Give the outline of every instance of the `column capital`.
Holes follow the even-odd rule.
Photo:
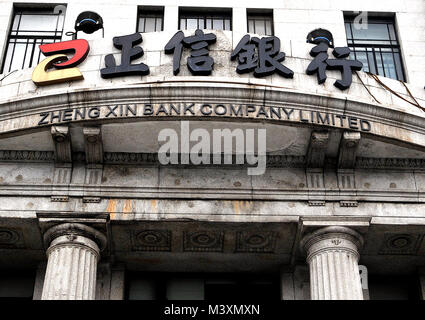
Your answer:
[[[54,226],[50,228],[45,232],[43,237],[45,245],[48,248],[55,246],[69,244],[79,245],[83,245],[97,251],[97,255],[106,248],[107,241],[105,235],[99,231],[93,228],[83,224],[79,223],[63,223]]]
[[[349,251],[359,258],[359,251],[363,245],[364,241],[362,236],[357,232],[351,228],[340,226],[329,226],[314,231],[304,236],[300,244],[302,250],[307,253],[307,262],[315,255],[321,252],[334,250],[339,251],[343,250],[345,251]]]

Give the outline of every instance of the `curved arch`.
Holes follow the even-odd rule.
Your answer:
[[[212,121],[221,120],[267,122],[278,124],[359,131],[372,136],[379,140],[389,141],[421,150],[425,149],[425,118],[415,114],[408,113],[382,106],[321,95],[309,94],[270,85],[254,85],[237,82],[226,83],[213,81],[165,81],[152,83],[135,84],[122,87],[113,87],[60,93],[7,102],[0,105],[0,138],[23,134],[30,131],[37,131],[54,124],[85,123],[98,124],[114,122],[142,121],[151,119],[160,120],[180,120],[187,119]],[[176,112],[179,107],[180,113]]]

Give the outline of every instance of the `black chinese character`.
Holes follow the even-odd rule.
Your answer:
[[[116,48],[121,50],[121,64],[117,66],[114,56],[110,54],[105,57],[105,64],[106,68],[101,69],[101,78],[109,78],[130,75],[145,75],[149,74],[149,69],[147,65],[143,63],[135,64],[131,64],[131,60],[133,60],[142,57],[144,53],[142,48],[139,46],[135,46],[142,42],[142,37],[139,32],[134,34],[123,36],[113,38],[113,43]]]
[[[344,59],[349,56],[351,50],[347,47],[338,47],[333,50],[333,55],[338,59],[328,59],[328,50],[329,46],[328,42],[321,41],[310,51],[310,55],[314,57],[313,61],[308,65],[306,72],[309,76],[317,73],[318,84],[324,83],[327,78],[326,74],[326,70],[339,70],[342,75],[342,79],[335,82],[334,85],[341,90],[346,90],[351,86],[352,80],[352,74],[353,70],[360,71],[363,65],[359,60],[350,60]]]
[[[255,43],[251,43],[251,39],[249,35],[245,35],[240,41],[234,51],[232,52],[231,59],[232,60],[238,59],[238,65],[236,69],[236,73],[242,74],[252,72],[254,71],[258,64],[258,59],[256,53],[256,49],[257,47]]]
[[[180,63],[183,47],[183,46],[191,49],[191,53],[187,60],[187,64],[190,71],[193,75],[210,75],[213,69],[214,61],[209,55],[208,46],[216,42],[216,37],[213,33],[204,34],[202,30],[197,29],[194,36],[184,37],[183,31],[178,31],[170,40],[166,45],[164,49],[166,54],[173,54],[173,74],[176,75],[180,72]]]
[[[328,58],[328,53],[327,53],[329,46],[326,42],[321,42],[316,46],[311,49],[310,54],[314,59],[309,65],[306,72],[309,75],[313,75],[311,74],[317,73],[318,84],[321,84],[325,82],[327,78],[326,74],[326,70],[328,66],[326,62]]]
[[[349,60],[345,59],[350,55],[350,49],[347,47],[336,47],[333,51],[333,55],[338,59],[328,59],[327,61],[328,69],[333,70],[339,70],[342,74],[341,78],[343,79],[335,81],[334,85],[341,90],[347,89],[351,86],[352,80],[352,74],[353,70],[358,71],[362,69],[363,65],[360,61],[356,60]]]
[[[280,63],[285,60],[285,53],[280,51],[280,39],[274,36],[268,37],[264,37],[260,39],[256,37],[250,38],[250,35],[245,35],[240,41],[231,55],[231,60],[235,60],[237,58],[238,65],[236,69],[237,73],[241,74],[250,72],[254,72],[254,77],[263,77],[271,75],[275,72],[286,78],[293,78],[294,72]],[[256,48],[258,52],[256,54]]]

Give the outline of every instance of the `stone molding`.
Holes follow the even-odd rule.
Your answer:
[[[386,233],[384,236],[384,240],[380,248],[379,253],[381,255],[417,255],[420,245],[423,240],[424,236],[423,234],[414,233],[410,234],[406,233]]]
[[[40,112],[63,110],[78,107],[100,106],[119,103],[161,103],[165,101],[185,103],[191,103],[198,101],[215,104],[220,96],[219,103],[246,104],[256,104],[262,106],[268,106],[302,108],[307,112],[329,112],[340,113],[346,116],[358,117],[359,115],[374,124],[370,134],[378,136],[389,141],[394,140],[406,145],[415,145],[421,148],[425,148],[425,118],[413,112],[403,111],[388,106],[358,101],[358,99],[336,96],[334,97],[304,92],[266,84],[251,84],[240,81],[198,80],[182,78],[175,81],[168,81],[99,88],[93,88],[89,90],[67,91],[58,91],[40,96],[9,101],[0,104],[0,130],[3,136],[14,136],[19,131],[30,129],[43,130],[43,126],[37,126]],[[235,118],[235,121],[255,121],[288,124],[287,120],[283,119],[279,121],[259,118],[252,115],[244,118]],[[106,119],[81,120],[89,125],[116,122],[116,118]],[[307,125],[319,128],[329,128],[329,126],[312,123],[302,123],[290,121],[292,125],[303,126]],[[124,117],[118,121],[148,121],[153,118],[148,116],[131,119]],[[170,120],[181,120],[187,116],[165,116],[159,118]],[[213,121],[230,120],[226,117],[210,116],[206,119]],[[199,119],[200,115],[193,115],[188,118]]]
[[[43,162],[48,161],[46,162],[51,162],[55,160],[55,155],[53,151],[40,151],[8,150],[0,150],[0,161],[26,161]]]
[[[57,245],[68,244],[66,245],[74,244],[87,245],[85,241],[82,240],[82,238],[89,240],[95,244],[99,247],[100,252],[106,248],[107,240],[105,236],[99,231],[91,227],[78,223],[64,223],[56,225],[50,228],[44,233],[43,237],[46,247],[51,247]],[[92,247],[93,243],[87,246]]]
[[[223,248],[224,232],[222,231],[183,231],[183,250],[190,252],[223,252]]]
[[[307,253],[307,261],[309,261],[316,255],[326,251],[345,251],[354,254],[359,259],[359,251],[363,245],[364,241],[362,236],[357,232],[350,228],[339,226],[330,226],[319,229],[305,236],[300,243],[301,248]]]
[[[0,227],[0,249],[19,248],[24,248],[25,246],[23,235],[21,230],[8,228]]]
[[[235,252],[265,253],[275,253],[275,249],[277,236],[277,232],[270,232],[258,231],[254,232],[240,231],[242,232],[237,232]]]
[[[169,230],[143,230],[139,231],[131,231],[131,242],[133,251],[171,251],[172,232]]]
[[[375,158],[357,157],[355,167],[361,169],[425,169],[425,159],[405,158]],[[156,153],[136,153],[114,152],[105,152],[103,158],[104,164],[119,164],[160,165]],[[14,161],[37,162],[53,162],[55,158],[53,151],[38,151],[16,150],[0,150],[0,161]],[[267,155],[267,167],[298,168],[304,168],[306,165],[306,157],[297,155]],[[73,152],[72,157],[73,161],[85,162],[86,158],[84,152]],[[337,158],[326,158],[326,167],[333,168],[337,168]],[[244,165],[225,165],[229,167],[246,166]],[[210,166],[214,166],[212,163]]]

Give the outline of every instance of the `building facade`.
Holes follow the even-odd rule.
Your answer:
[[[34,2],[1,0],[0,27],[0,296],[39,299],[178,299],[255,298],[262,301],[324,299],[424,299],[425,290],[425,4],[423,0],[388,1],[291,1],[190,1],[102,1]],[[212,137],[206,148],[212,151],[217,132],[232,145],[226,152],[213,152],[200,160],[195,141]],[[170,153],[162,153],[164,133],[175,132],[176,141],[168,134]],[[178,162],[163,163],[164,157]],[[249,152],[249,140],[255,145]]]

